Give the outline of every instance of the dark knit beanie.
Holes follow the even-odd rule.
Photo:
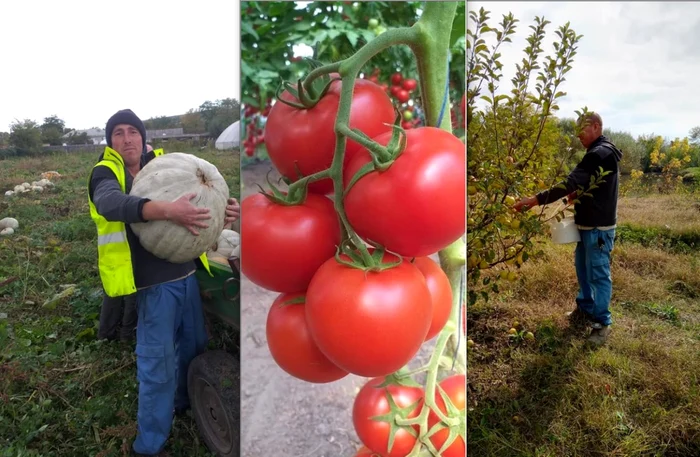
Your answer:
[[[111,139],[112,133],[115,127],[120,124],[126,124],[135,127],[140,133],[142,137],[142,150],[145,150],[146,142],[146,130],[144,124],[136,114],[128,108],[117,112],[108,121],[106,127],[106,141],[108,146],[112,148],[112,141]]]

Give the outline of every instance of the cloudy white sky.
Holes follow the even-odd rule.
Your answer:
[[[162,0],[105,2],[81,0],[27,0],[19,1],[1,0],[0,8],[0,131],[7,131],[14,119],[32,119],[42,124],[43,118],[55,114],[65,121],[67,127],[82,129],[97,126],[103,128],[108,118],[118,110],[130,107],[142,120],[154,116],[182,114],[208,100],[240,97],[240,21],[240,0],[202,0],[179,2]]]
[[[547,28],[545,52],[554,51],[551,45],[555,29],[569,21],[575,32],[583,36],[578,45],[578,53],[561,89],[569,94],[561,99],[559,117],[575,117],[574,111],[585,106],[600,113],[607,128],[629,132],[634,136],[653,133],[671,138],[686,136],[691,128],[700,124],[700,3],[682,2],[468,2],[468,9],[478,11],[482,6],[491,13],[491,27],[502,21],[502,15],[511,12],[519,20],[517,32],[502,51],[503,74],[502,87],[510,91],[510,81],[515,71],[515,63],[522,60],[527,36],[536,16],[543,16],[552,23]]]

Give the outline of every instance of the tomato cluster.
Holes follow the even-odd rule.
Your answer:
[[[418,416],[423,406],[425,395],[423,388],[396,384],[390,384],[382,387],[386,378],[379,377],[370,380],[360,389],[353,406],[353,425],[360,439],[364,445],[355,456],[404,457],[413,449],[420,431],[417,426],[399,428],[394,434],[392,448],[388,448],[391,427],[389,423],[371,419],[378,416],[400,416],[407,420]],[[465,374],[448,376],[439,383],[440,388],[444,391],[452,406],[459,411],[464,411],[466,403]],[[466,445],[461,436],[457,436],[447,448],[441,453],[442,457],[464,457],[466,453]],[[449,437],[450,429],[446,427],[431,435],[429,439],[439,452]],[[447,414],[447,406],[441,394],[436,390],[435,404],[442,413]],[[441,421],[432,410],[428,417],[428,425],[429,429]],[[389,397],[395,406],[393,410]],[[461,424],[454,428],[461,428]]]
[[[406,455],[405,449],[414,435],[398,432],[391,452],[387,448],[390,423],[370,419],[381,409],[389,408],[384,388],[376,388],[374,379],[384,379],[409,364],[424,343],[438,335],[449,319],[453,297],[449,280],[437,263],[429,257],[460,238],[465,232],[466,174],[464,144],[451,133],[430,126],[404,130],[405,147],[384,170],[373,169],[353,182],[354,175],[373,161],[368,149],[348,138],[340,181],[344,191],[342,203],[328,197],[334,184],[330,178],[308,183],[308,193],[299,201],[284,201],[285,193],[275,190],[272,196],[259,193],[242,200],[241,232],[245,242],[241,244],[241,271],[256,285],[280,293],[269,308],[266,326],[268,347],[275,362],[288,374],[310,383],[330,383],[351,374],[372,378],[357,398],[353,417],[358,435],[371,451],[382,457]],[[263,134],[265,145],[274,167],[291,182],[330,168],[336,148],[336,120],[343,82],[334,80],[323,97],[312,107],[293,106],[279,101],[270,108]],[[387,93],[377,83],[364,79],[356,79],[351,103],[349,126],[384,147],[390,143],[396,110]],[[341,204],[350,226],[363,241],[385,249],[368,248],[376,268],[363,268],[358,265],[358,251],[338,250],[343,243],[340,217]],[[425,396],[421,388],[405,393],[406,407]],[[395,385],[387,391],[401,399],[404,387]],[[281,93],[281,100],[299,101],[287,91]]]
[[[413,100],[414,104],[418,101],[412,95],[418,86],[418,82],[414,79],[410,78],[406,78],[399,72],[392,74],[387,83],[381,83],[381,71],[376,67],[368,78],[366,79],[382,86],[380,87],[395,101],[400,105],[403,110],[403,120],[401,125],[403,129],[408,130],[417,127],[421,125],[421,117],[413,115],[415,111],[414,105],[408,104],[409,100]]]
[[[246,138],[243,143],[244,149],[247,156],[252,157],[255,153],[256,148],[260,145],[264,143],[264,131],[262,127],[263,119],[267,117],[271,109],[271,102],[268,101],[263,110],[251,105],[247,106],[246,107],[243,112],[244,121],[246,124]]]

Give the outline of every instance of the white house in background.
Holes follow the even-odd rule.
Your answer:
[[[94,144],[106,144],[106,139],[105,130],[101,129],[91,128],[92,129],[76,130],[67,133],[63,135],[63,138],[67,140],[69,138],[74,135],[79,135],[83,133],[87,133],[88,139]]]

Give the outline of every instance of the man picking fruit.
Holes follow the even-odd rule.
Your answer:
[[[568,195],[573,194],[579,189],[591,193],[592,197],[581,197],[574,207],[575,213],[575,222],[579,230],[581,239],[577,244],[575,252],[575,263],[579,289],[576,299],[577,308],[568,314],[572,322],[581,322],[588,320],[591,324],[592,330],[588,339],[592,344],[600,345],[606,342],[611,331],[612,318],[609,308],[612,292],[612,283],[610,267],[610,255],[613,248],[616,228],[619,179],[619,164],[623,153],[607,138],[602,134],[603,124],[601,116],[592,111],[583,115],[578,121],[580,130],[578,137],[587,151],[582,160],[562,183],[565,188],[553,188],[518,201],[514,206],[515,211],[526,210],[536,206],[550,204]],[[609,172],[596,189],[588,190],[591,182],[591,177],[596,175],[602,166],[603,172]]]

